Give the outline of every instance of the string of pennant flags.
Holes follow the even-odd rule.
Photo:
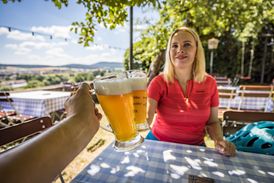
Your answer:
[[[61,39],[65,41],[66,42],[70,41],[71,43],[72,41],[73,40],[69,38],[65,38],[55,37],[51,34],[42,33],[37,31],[32,31],[18,28],[9,26],[0,25],[0,28],[5,28],[10,32],[14,31],[18,31],[26,33],[30,33],[33,36],[40,35],[38,36],[48,37],[50,40],[55,39],[59,39],[59,40]],[[94,42],[92,43],[96,46],[101,46],[106,47],[110,49],[121,50],[119,51],[124,51],[127,49],[123,48],[112,46],[105,44],[99,44]]]

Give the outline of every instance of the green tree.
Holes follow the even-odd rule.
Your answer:
[[[32,80],[35,76],[31,74],[17,74],[16,76],[16,80],[24,80],[28,81]]]
[[[78,73],[74,78],[74,80],[76,83],[86,81],[91,81],[95,78],[94,77],[92,73]]]
[[[41,82],[37,80],[30,80],[25,88],[34,88],[43,86],[45,85]]]
[[[61,78],[57,76],[59,75],[48,75],[45,80],[47,81],[45,82],[49,84],[47,85],[52,85],[59,84],[63,81],[60,79]]]
[[[150,62],[164,51],[170,34],[175,29],[182,26],[188,26],[194,28],[199,34],[205,49],[207,60],[209,60],[209,53],[207,49],[207,43],[208,39],[214,37],[218,38],[221,42],[214,59],[218,63],[214,65],[214,71],[222,72],[219,74],[235,75],[238,71],[241,53],[241,42],[244,41],[253,40],[255,44],[258,44],[257,36],[267,22],[274,24],[274,13],[273,2],[270,0],[251,0],[247,1],[241,0],[235,0],[231,1],[221,0],[200,1],[196,0],[166,0],[162,2],[162,7],[159,11],[160,18],[158,22],[148,27],[148,29],[143,32],[142,39],[134,44],[134,62],[143,62],[142,66],[146,64],[147,70]],[[126,67],[128,64],[129,57],[126,51],[124,61]]]
[[[37,75],[36,77],[35,75],[35,79],[41,82],[45,79],[45,76],[41,75]]]
[[[13,91],[13,88],[8,86],[0,86],[0,91]]]

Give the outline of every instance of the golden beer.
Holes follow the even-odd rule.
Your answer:
[[[135,138],[138,134],[134,122],[133,99],[131,87],[130,83],[128,79],[116,78],[101,80],[94,82],[95,90],[96,94],[104,112],[109,122],[117,141],[124,142],[129,141]]]
[[[105,114],[109,121],[114,134],[115,134],[117,140],[120,141],[127,141],[133,139],[137,134],[135,124],[132,122],[134,118],[133,107],[133,98],[131,93],[125,93],[127,94],[115,95],[102,95],[98,94],[97,96],[100,103]]]
[[[140,71],[136,71],[132,73],[131,72],[130,79],[131,85],[133,98],[134,114],[134,121],[138,130],[144,130],[148,128],[148,126],[146,120],[147,114],[146,110],[147,106],[147,90],[146,92],[147,85],[146,76],[140,75],[143,73]]]
[[[134,121],[136,124],[140,124],[145,122],[146,121],[146,117],[147,99],[147,94],[146,90],[136,90],[132,92],[133,94],[134,117]]]

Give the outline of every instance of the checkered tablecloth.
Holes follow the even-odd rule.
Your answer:
[[[46,116],[50,114],[50,113],[64,108],[64,104],[66,100],[70,95],[70,92],[47,91],[31,91],[29,92],[11,93],[10,96],[12,98],[13,102],[12,103],[12,107],[9,103],[5,102],[6,103],[2,102],[1,105],[4,109],[10,109],[15,108],[16,111],[20,114],[29,115],[39,117]]]
[[[272,112],[274,107],[274,106],[272,98],[266,98],[246,97],[242,98],[239,96],[238,96],[233,99],[220,98],[220,102],[219,107],[225,108],[228,107],[238,109],[240,105],[241,105],[240,109],[249,110],[259,110],[267,112]]]
[[[134,151],[126,152],[116,152],[110,144],[102,153],[83,170],[71,181],[74,183],[87,183],[92,182],[101,183],[120,182],[118,183],[129,182],[137,183],[156,182],[188,182],[188,175],[194,175],[212,178],[217,182],[230,182],[235,183],[241,182],[260,183],[258,182],[270,183],[274,183],[274,157],[265,155],[240,152],[238,152],[236,157],[227,157],[218,153],[214,149],[198,146],[193,146],[156,141],[146,140],[143,144]]]
[[[236,97],[232,99],[224,98],[220,98],[219,107],[224,108],[233,108],[238,109],[240,105],[240,109],[245,110],[258,110],[266,112],[272,112],[274,108],[274,103],[272,98],[270,97],[242,97],[240,96],[240,92],[253,93],[269,93],[265,91],[243,90],[245,91],[239,89],[239,87],[229,86],[219,86],[218,89],[223,89],[236,90],[237,97],[236,95]]]

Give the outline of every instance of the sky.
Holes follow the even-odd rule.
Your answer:
[[[79,37],[69,30],[71,23],[75,21],[84,21],[86,11],[83,6],[77,4],[73,1],[69,1],[69,6],[58,9],[51,1],[37,0],[24,0],[20,2],[4,4],[0,0],[0,64],[23,64],[50,65],[54,66],[68,64],[93,64],[101,61],[116,62],[122,63],[125,49],[129,47],[129,22],[125,22],[123,27],[119,26],[114,30],[108,30],[98,23],[94,39],[94,43],[87,47],[77,43]],[[145,16],[155,21],[157,20],[157,13],[149,8],[143,9],[134,7],[134,23],[137,19],[141,19]],[[50,36],[32,35],[31,31],[42,33],[54,36],[50,40]],[[133,41],[140,39],[140,33],[134,32],[133,37]],[[133,23],[135,29],[143,29],[148,25],[137,25]],[[11,32],[5,27],[12,27]],[[20,31],[25,30],[31,32]],[[121,49],[114,49],[116,47]],[[20,29],[17,30],[12,28]]]

